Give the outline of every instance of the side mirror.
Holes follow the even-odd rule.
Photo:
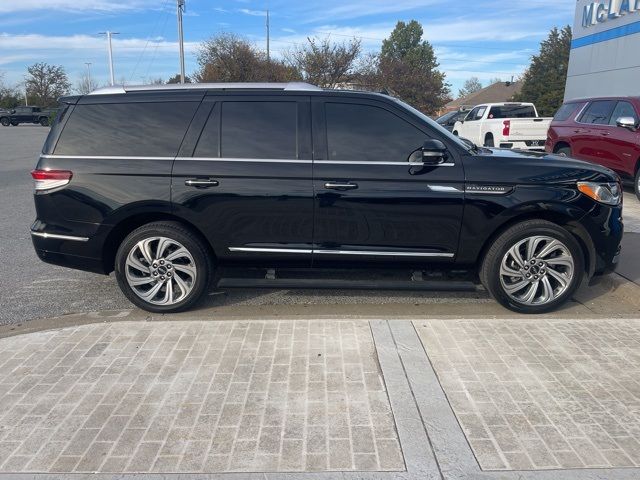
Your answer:
[[[14,110],[13,108],[10,112],[11,114],[15,114],[16,112],[15,108]]]
[[[434,139],[430,139],[425,141],[422,148],[418,151],[419,155],[411,155],[409,162],[416,165],[437,165],[443,163],[445,160],[447,152],[447,148],[440,140]]]
[[[619,127],[624,128],[630,130],[634,132],[636,131],[638,126],[635,119],[632,117],[621,117],[616,120],[616,125]]]

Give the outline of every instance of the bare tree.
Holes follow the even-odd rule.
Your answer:
[[[80,78],[76,85],[75,89],[78,93],[83,95],[89,93],[98,88],[98,84],[95,80],[85,73]]]
[[[200,68],[193,77],[196,82],[248,82],[271,81],[288,81],[301,79],[297,70],[277,60],[267,60],[266,54],[244,39],[232,34],[221,34],[202,43],[197,60]]]
[[[471,77],[464,82],[463,87],[459,91],[459,97],[465,97],[471,94],[482,90],[483,86],[479,79],[476,77]]]
[[[40,62],[30,66],[25,81],[29,98],[44,106],[50,106],[55,104],[58,98],[68,93],[71,86],[65,71],[63,67],[52,65]]]
[[[342,84],[351,82],[358,76],[358,62],[361,51],[361,40],[354,39],[347,43],[333,43],[327,38],[321,40],[314,38],[307,38],[307,43],[296,47],[285,54],[286,62],[301,73],[305,81],[326,88],[334,88]]]

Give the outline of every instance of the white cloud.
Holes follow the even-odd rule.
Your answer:
[[[0,13],[4,13],[39,10],[56,10],[74,12],[92,11],[105,12],[120,12],[145,8],[159,7],[158,2],[153,0],[3,0],[0,3]]]
[[[241,13],[252,16],[266,16],[266,11],[260,10],[253,10],[245,8],[244,8],[237,10]]]

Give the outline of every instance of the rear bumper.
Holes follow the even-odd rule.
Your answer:
[[[41,260],[48,263],[60,266],[103,274],[107,274],[102,257],[99,252],[101,252],[101,235],[91,235],[89,231],[71,232],[57,230],[37,220],[31,228],[31,238],[36,253]]]

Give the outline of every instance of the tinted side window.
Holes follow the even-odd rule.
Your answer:
[[[590,124],[608,125],[609,121],[616,102],[614,101],[595,101],[589,105],[581,117],[579,122]]]
[[[553,120],[557,122],[563,122],[568,120],[576,111],[579,106],[585,104],[571,103],[566,103],[561,106],[556,113]]]
[[[226,158],[287,159],[297,159],[297,103],[292,101],[284,102],[226,102],[222,103],[221,132],[221,157]]]
[[[204,127],[197,144],[194,154],[195,157],[211,157],[215,158],[219,157],[220,133],[220,104],[218,101],[214,106]]]
[[[387,110],[375,106],[351,104],[325,103],[329,160],[354,161],[371,161],[406,162],[411,153],[421,147],[427,137],[425,133]]]
[[[497,106],[491,107],[490,113],[488,118],[492,119],[513,118],[535,118],[536,114],[534,108],[531,106],[513,106],[506,105],[502,106]]]
[[[55,154],[95,156],[175,156],[198,105],[198,102],[165,102],[161,103],[137,103],[77,105],[69,118],[55,149]]]
[[[638,116],[632,104],[628,102],[624,101],[619,101],[616,106],[610,120],[610,125],[616,125],[619,118],[624,117],[629,117],[634,118],[637,124]]]

